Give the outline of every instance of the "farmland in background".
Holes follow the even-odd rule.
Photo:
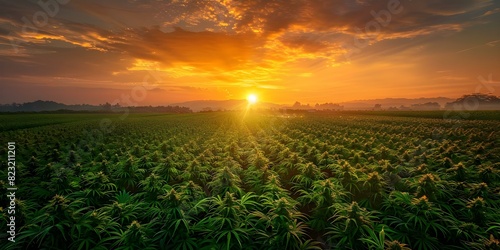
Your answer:
[[[442,111],[427,112],[350,112],[298,114],[292,115],[251,112],[219,112],[176,115],[154,114],[132,114],[124,119],[118,114],[19,114],[0,115],[0,165],[1,249],[311,249],[500,249],[500,114],[494,111],[449,115]],[[7,141],[16,141],[16,226],[18,230],[15,244],[7,241],[7,163]]]

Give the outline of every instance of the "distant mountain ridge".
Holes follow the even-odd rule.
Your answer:
[[[400,108],[401,106],[410,107],[413,105],[418,105],[428,103],[438,103],[441,107],[445,107],[446,104],[455,101],[455,99],[448,98],[444,97],[436,97],[434,98],[417,98],[413,99],[405,98],[386,98],[382,99],[360,100],[352,101],[340,103],[340,105],[343,105],[345,110],[368,109],[372,109],[376,104],[380,104],[383,108],[387,109],[391,108]]]
[[[87,104],[75,105],[68,105],[51,101],[47,101],[37,100],[37,101],[18,104],[17,103],[0,105],[0,112],[118,112],[127,110],[128,112],[143,113],[148,113],[152,112],[159,113],[190,113],[193,111],[187,107],[171,106],[158,106],[154,107],[150,106],[124,107],[117,104],[113,105],[107,103],[99,105],[91,105]]]
[[[48,101],[36,100],[38,101],[24,103],[20,104],[17,103],[0,105],[0,112],[30,112],[53,111],[63,110],[82,111],[98,111],[103,109],[99,106],[89,105],[88,104],[76,105],[67,105],[62,103],[58,103],[53,101]]]
[[[366,100],[358,100],[346,102],[335,103],[317,103],[301,104],[299,101],[292,104],[278,104],[262,102],[254,105],[251,107],[266,109],[298,109],[302,110],[313,109],[350,110],[372,110],[376,104],[380,104],[383,109],[396,108],[400,108],[403,106],[409,108],[413,105],[420,105],[430,103],[438,103],[441,109],[447,104],[456,100],[454,99],[443,97],[438,97],[436,98],[418,98],[414,99],[402,98],[390,98]],[[247,105],[247,100],[196,100],[192,101],[171,104],[174,105],[183,106],[191,108],[194,112],[202,111],[233,110],[245,109]]]
[[[251,105],[251,109],[277,109],[312,110],[434,110],[449,109],[458,110],[462,109],[473,110],[500,110],[500,98],[496,96],[492,95],[473,93],[454,99],[444,97],[428,98],[417,98],[413,99],[405,98],[392,98],[348,101],[350,102],[302,104],[298,101],[290,105],[261,102]],[[108,103],[99,105],[91,105],[87,104],[75,105],[68,105],[51,101],[44,101],[40,100],[21,104],[0,104],[0,112],[16,112],[71,111],[87,111],[94,112],[118,111],[124,109],[128,109],[132,112],[157,112],[184,113],[206,111],[242,110],[249,107],[247,100],[240,100],[232,99],[230,100],[197,100],[171,104],[167,106],[160,106],[122,107],[118,104],[112,105]]]

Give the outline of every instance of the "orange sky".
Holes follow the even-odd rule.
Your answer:
[[[244,99],[248,93],[257,93],[261,101],[280,103],[318,103],[394,97],[418,98],[443,96],[452,98],[474,92],[499,94],[500,42],[500,2],[489,0],[428,0],[424,1],[396,0],[381,1],[359,0],[355,1],[339,0],[257,0],[253,1],[233,0],[167,0],[124,1],[72,0],[65,5],[53,0],[46,6],[20,1],[0,1],[0,103],[51,100],[70,104],[116,102],[123,104],[158,105],[204,99]],[[483,76],[488,82],[479,82],[478,76]]]

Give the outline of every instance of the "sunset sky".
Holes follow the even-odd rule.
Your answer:
[[[51,100],[69,104],[114,102],[129,94],[140,105],[160,105],[193,100],[245,99],[249,93],[255,93],[262,101],[278,103],[318,103],[394,97],[416,98],[441,96],[454,98],[475,92],[500,94],[500,1],[488,0],[286,0],[22,0],[0,0],[0,103],[24,102],[38,100]],[[479,75],[488,82],[478,80]]]

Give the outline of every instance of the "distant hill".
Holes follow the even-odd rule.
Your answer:
[[[412,109],[410,108],[426,110],[435,109],[434,102],[439,105],[439,109],[445,106],[446,104],[455,100],[453,99],[442,97],[436,98],[420,98],[416,99],[398,98],[375,99],[369,100],[361,100],[338,103],[326,103],[322,104],[318,103],[302,104],[297,101],[292,104],[288,105],[269,103],[258,103],[251,107],[255,108],[270,109],[270,108],[279,109],[290,109],[305,110],[316,109],[320,110],[324,109],[335,110],[373,110],[376,104],[380,104],[381,109],[398,108],[402,106],[407,109]],[[170,104],[173,105],[177,105],[191,108],[194,112],[205,111],[230,110],[239,110],[247,108],[247,100],[195,100],[197,101],[192,101]]]
[[[12,104],[0,105],[0,112],[30,112],[53,111],[64,110],[79,111],[97,111],[102,110],[103,107],[84,104],[82,105],[68,105],[51,101],[47,101],[37,100],[39,101],[30,102],[19,104],[16,103]]]
[[[453,99],[444,97],[430,98],[418,98],[414,99],[402,98],[391,98],[353,101],[338,103],[322,103],[302,104],[297,101],[292,104],[287,105],[264,102],[260,102],[251,106],[252,109],[278,109],[305,110],[415,110],[434,110],[451,109],[458,110],[462,109],[473,110],[500,110],[500,98],[492,95],[474,93],[474,94],[465,95],[457,99]],[[119,111],[125,109],[131,112],[183,113],[207,111],[244,110],[249,106],[247,100],[233,100],[198,100],[171,104],[168,106],[158,106],[122,107],[118,105],[112,105],[108,103],[99,105],[90,105],[86,104],[76,105],[68,105],[51,101],[44,101],[40,100],[21,104],[8,104],[0,105],[0,112],[39,112],[46,111],[51,112],[55,111],[62,112],[76,112],[80,111],[99,112]]]
[[[344,110],[369,110],[373,109],[376,104],[380,104],[382,109],[399,108],[402,106],[410,109],[411,106],[417,107],[419,105],[431,103],[435,103],[439,104],[442,109],[446,104],[455,100],[450,98],[442,97],[438,97],[434,98],[418,98],[414,99],[402,98],[387,98],[383,99],[361,100],[340,103],[340,105],[344,106]]]
[[[70,112],[118,112],[126,110],[129,112],[140,113],[146,113],[150,112],[161,113],[190,113],[193,111],[187,107],[173,106],[158,106],[154,107],[150,106],[126,107],[122,107],[119,105],[112,105],[108,103],[99,105],[90,105],[86,104],[78,105],[68,105],[51,101],[45,101],[39,100],[37,101],[18,104],[17,103],[0,105],[0,112]]]

